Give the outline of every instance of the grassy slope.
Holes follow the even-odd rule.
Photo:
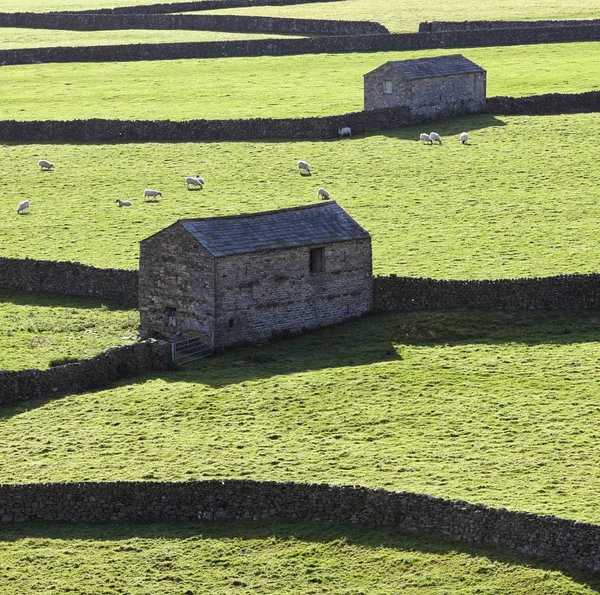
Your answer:
[[[85,32],[37,29],[6,28],[8,29],[1,29],[0,50],[33,47],[51,47],[60,46],[64,47],[98,45],[129,44],[164,43],[214,41],[283,37],[282,35],[266,34],[234,33],[206,31],[130,30]]]
[[[420,21],[445,20],[457,21],[464,20],[517,20],[598,18],[600,7],[600,0],[589,0],[584,3],[567,0],[508,0],[501,2],[487,2],[483,0],[455,0],[451,2],[440,2],[436,0],[346,0],[342,2],[314,4],[309,7],[303,6],[268,7],[214,11],[215,14],[248,14],[284,17],[304,17],[332,19],[371,20],[380,22],[393,32],[417,31]]]
[[[164,119],[286,117],[339,114],[363,108],[363,75],[388,60],[410,58],[461,52],[488,70],[488,95],[528,95],[552,92],[581,92],[599,88],[595,58],[600,48],[600,42],[412,52],[393,52],[338,55],[297,56],[117,63],[46,64],[4,67],[0,69],[0,85],[3,90],[0,102],[0,119],[34,120],[39,119],[70,119],[98,117],[128,119]]]
[[[33,294],[0,290],[0,369],[46,368],[50,360],[60,357],[75,357],[79,359],[92,356],[106,349],[131,342],[136,339],[139,320],[138,311],[131,308],[121,309],[117,303],[107,302],[105,306],[100,300],[85,298],[75,298],[45,294]]]
[[[441,147],[421,146],[416,140],[422,128],[409,128],[381,135],[324,142],[297,142],[89,145],[0,145],[2,185],[0,195],[1,256],[77,260],[98,266],[137,267],[138,241],[181,218],[204,217],[312,204],[320,185],[330,190],[332,197],[373,234],[375,272],[446,278],[480,278],[541,275],[597,271],[597,223],[600,208],[590,185],[598,172],[597,156],[586,139],[600,123],[598,114],[540,117],[502,117],[478,116],[434,124],[446,141]],[[200,172],[207,180],[203,191],[187,192],[182,177]],[[145,187],[160,188],[165,196],[155,204],[144,203],[140,197]],[[308,179],[299,175],[294,163],[305,158],[313,165],[314,175]],[[31,215],[16,216],[15,207],[25,197],[32,201]],[[38,172],[37,159],[48,158],[56,164],[55,172]],[[462,147],[456,136],[464,129],[471,131],[472,145]],[[133,199],[133,208],[118,208],[115,199]]]
[[[112,593],[176,595],[202,593],[226,594],[243,592],[261,595],[289,594],[306,595],[321,593],[345,595],[402,593],[408,595],[471,595],[475,593],[493,593],[497,595],[590,595],[600,589],[600,581],[590,573],[563,571],[535,560],[522,561],[513,555],[484,548],[472,548],[439,539],[352,527],[320,527],[300,525],[253,523],[203,524],[189,525],[54,526],[26,525],[1,529],[0,535],[0,595],[34,591],[41,594],[66,592],[93,595]]]
[[[191,364],[180,372],[141,377],[136,383],[43,403],[29,403],[3,408],[1,421],[0,482],[77,481],[129,479],[173,480],[228,477],[352,484],[412,491],[600,523],[596,497],[600,485],[596,471],[600,462],[600,420],[598,364],[600,352],[598,311],[505,313],[471,312],[400,314],[372,317],[257,350],[247,349]]]

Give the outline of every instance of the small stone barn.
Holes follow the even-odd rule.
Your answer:
[[[372,309],[372,260],[370,235],[332,200],[313,205],[252,214],[212,218],[179,220],[140,243],[140,300],[141,334],[176,341],[198,337],[217,350],[233,344],[259,342],[273,336],[331,324],[364,314]]]
[[[444,116],[453,116],[484,111],[486,96],[486,70],[459,54],[445,56],[399,61],[390,61],[364,75],[364,110],[402,106],[410,106],[414,120],[432,119]]]

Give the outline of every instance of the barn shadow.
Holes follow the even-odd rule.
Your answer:
[[[405,532],[392,528],[377,528],[353,525],[293,523],[260,521],[256,522],[240,520],[227,522],[168,523],[80,524],[58,523],[29,523],[5,525],[0,533],[0,544],[13,544],[23,540],[58,540],[62,543],[81,541],[98,544],[108,557],[113,556],[109,542],[114,542],[114,549],[120,551],[124,546],[123,542],[131,540],[153,540],[173,544],[187,540],[239,540],[240,553],[244,554],[243,547],[245,541],[255,548],[258,540],[266,542],[266,547],[285,547],[286,541],[296,545],[331,544],[338,548],[352,547],[365,550],[369,556],[384,549],[398,553],[428,555],[428,566],[434,574],[438,567],[436,557],[454,556],[473,560],[475,564],[472,569],[465,568],[465,573],[474,572],[485,575],[494,563],[498,563],[510,573],[528,569],[561,574],[580,586],[600,594],[600,576],[591,571],[566,564],[547,561],[498,546],[463,543],[432,534]],[[398,576],[406,572],[413,573],[414,569],[399,565]],[[482,560],[478,568],[475,558]],[[312,549],[312,559],[318,554]],[[49,548],[53,543],[45,543]],[[341,556],[349,555],[341,551]],[[328,557],[333,554],[328,550]]]

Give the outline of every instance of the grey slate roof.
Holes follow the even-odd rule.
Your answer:
[[[472,73],[485,72],[483,68],[459,54],[451,55],[400,61],[391,61],[386,63],[393,66],[399,71],[408,79],[416,79],[437,77]]]
[[[266,212],[233,216],[201,219],[183,220],[178,221],[194,238],[216,257],[274,249],[318,245],[350,240],[369,238],[370,234],[359,225],[333,200],[312,205]]]

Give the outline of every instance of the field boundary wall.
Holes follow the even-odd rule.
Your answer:
[[[0,405],[10,403],[34,399],[51,398],[102,388],[112,382],[127,377],[151,371],[172,369],[171,344],[163,341],[148,340],[107,350],[94,357],[63,365],[49,368],[45,370],[30,369],[14,371],[0,371]],[[0,500],[0,510],[2,505]]]
[[[575,20],[547,20],[525,21],[443,21],[423,22],[419,23],[418,32],[424,32],[461,31],[500,29],[529,28],[550,27],[562,27],[600,25],[600,19],[577,19]]]
[[[85,31],[136,29],[150,30],[154,29],[167,30],[201,30],[264,33],[346,35],[371,35],[389,34],[388,30],[377,22],[268,17],[262,16],[224,15],[121,14],[59,13],[40,13],[25,12],[21,13],[0,13],[0,27],[34,28]]]
[[[65,47],[26,48],[0,50],[0,65],[9,65],[41,63],[94,62],[189,59],[229,57],[273,56],[333,53],[376,52],[448,48],[483,47],[600,40],[600,24],[461,31],[446,31],[430,33],[400,33],[396,34],[324,36],[307,38],[279,38],[221,41]]]
[[[248,480],[210,480],[206,481],[170,482],[53,483],[17,485],[0,485],[0,519],[4,522],[58,521],[80,523],[117,522],[166,522],[229,521],[239,519],[292,522],[355,524],[429,533],[465,542],[499,546],[562,563],[572,564],[595,570],[600,570],[600,526],[560,518],[506,510],[412,493],[370,489],[358,486],[338,486],[296,483],[260,482]]]
[[[0,257],[0,289],[34,292],[47,292],[65,295],[95,297],[99,298],[126,302],[137,305],[138,301],[138,279],[139,275],[137,270],[112,269],[99,268],[75,262],[38,260],[28,258],[22,259]]]
[[[499,308],[508,310],[565,309],[600,308],[600,274],[592,274],[575,274],[546,277],[487,280],[442,280],[391,275],[374,277],[374,312],[442,309],[474,309]]]

